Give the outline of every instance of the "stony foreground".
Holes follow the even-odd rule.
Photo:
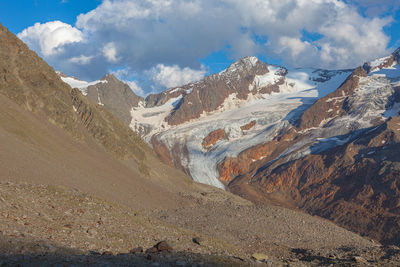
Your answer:
[[[137,213],[131,209],[88,196],[77,191],[57,187],[8,183],[0,183],[0,266],[108,266],[112,265],[135,266],[318,266],[322,265],[345,266],[367,265],[376,266],[397,266],[400,262],[400,249],[396,247],[383,247],[349,233],[347,246],[338,247],[341,231],[327,225],[326,231],[332,231],[332,242],[335,246],[317,249],[325,239],[316,240],[316,245],[308,244],[296,247],[290,246],[291,239],[279,232],[274,233],[278,238],[274,240],[259,240],[274,236],[270,231],[260,232],[257,237],[251,230],[257,224],[264,225],[251,210],[256,210],[266,221],[270,221],[269,215],[275,216],[276,221],[280,221],[286,210],[276,207],[264,208],[237,202],[233,198],[228,206],[222,198],[212,198],[212,192],[204,192],[205,198],[192,200],[199,205],[191,212],[187,209],[172,211],[154,211],[152,216]],[[226,221],[225,228],[221,220],[226,220],[228,216],[221,211],[224,204],[229,212],[235,204],[238,212],[235,216],[255,216],[254,221],[247,226],[239,220]],[[208,218],[210,225],[215,225],[215,232],[205,225],[200,218]],[[311,216],[299,213],[306,220],[310,220]],[[318,222],[307,221],[318,229]],[[164,222],[155,218],[157,213]],[[274,227],[272,222],[269,227]]]

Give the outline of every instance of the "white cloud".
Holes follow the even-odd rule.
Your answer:
[[[116,63],[120,60],[117,57],[117,50],[115,44],[112,42],[108,43],[103,47],[103,52],[104,56],[107,60],[108,62],[112,63]]]
[[[135,94],[140,96],[144,96],[146,95],[143,89],[134,81],[124,81],[132,90]]]
[[[85,14],[78,15],[75,27],[59,22],[51,22],[44,24],[36,24],[19,34],[30,47],[39,52],[57,68],[67,71],[76,76],[86,75],[87,79],[97,79],[112,67],[125,68],[150,82],[137,82],[147,93],[152,87],[163,86],[170,87],[200,78],[205,74],[199,59],[204,58],[216,51],[223,50],[234,59],[245,56],[258,54],[281,59],[285,65],[293,67],[346,68],[355,67],[366,61],[389,53],[388,46],[390,39],[384,32],[383,28],[391,24],[391,18],[361,16],[359,5],[369,6],[378,4],[378,0],[349,0],[345,2],[341,0],[257,0],[248,1],[238,0],[104,0],[97,8]],[[46,27],[53,24],[58,25],[65,34],[59,34],[55,31]],[[90,58],[90,69],[79,59],[82,54]],[[255,36],[260,37],[267,42],[257,42]],[[387,0],[395,4],[397,0]],[[149,79],[149,73],[155,76]]]
[[[69,60],[71,63],[75,63],[81,65],[86,65],[90,63],[94,56],[90,56],[80,55],[81,56],[73,57]]]
[[[83,36],[82,32],[68,24],[64,23],[60,21],[54,21],[42,24],[37,23],[18,34],[18,37],[26,43],[33,49],[40,52],[44,56],[49,56],[63,51],[62,49],[64,45],[72,43],[79,42],[83,41]]]
[[[157,66],[146,72],[147,76],[151,79],[157,84],[168,88],[182,85],[202,79],[206,73],[204,66],[199,70],[195,70],[187,67],[182,69],[178,65],[168,66],[162,64],[158,64]]]
[[[310,43],[301,41],[301,40],[302,39],[289,37],[285,36],[281,36],[279,40],[279,44],[280,44],[282,49],[288,49],[291,54],[292,57],[296,57],[297,56],[306,49],[307,45]]]

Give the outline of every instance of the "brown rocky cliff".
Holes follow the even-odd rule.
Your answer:
[[[227,183],[231,182],[234,178],[248,173],[253,169],[257,169],[256,166],[261,166],[265,163],[271,161],[286,149],[293,143],[293,140],[287,141],[281,140],[280,142],[276,137],[274,140],[261,144],[249,148],[241,152],[236,158],[230,157],[226,158],[217,165],[217,169],[220,175],[219,180]]]
[[[240,127],[242,129],[240,130],[246,131],[244,130],[249,130],[255,126],[256,122],[254,119],[253,121],[252,121],[247,124]]]
[[[162,105],[169,101],[170,99],[175,98],[176,98],[182,95],[186,95],[188,91],[184,88],[190,88],[191,84],[190,84],[183,87],[178,87],[169,89],[163,92],[156,94],[150,94],[146,97],[145,101],[146,103],[146,107],[150,108],[153,107]]]

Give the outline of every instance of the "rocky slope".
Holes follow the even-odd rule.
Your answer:
[[[399,260],[399,247],[382,247],[372,243],[334,225],[307,215],[276,207],[257,207],[226,193],[220,195],[216,189],[207,188],[200,194],[186,194],[192,201],[192,206],[185,209],[177,209],[153,211],[150,216],[121,205],[84,194],[78,191],[54,186],[35,185],[6,182],[0,184],[0,262],[4,265],[43,266],[62,265],[86,266],[111,265],[138,266],[299,266],[343,265],[354,266],[365,264],[375,265],[396,264]],[[166,251],[161,248],[153,251],[152,247],[163,240],[167,242]],[[301,224],[292,224],[290,220],[299,220]],[[224,225],[227,219],[231,222],[228,226]],[[210,209],[216,213],[209,213]]]

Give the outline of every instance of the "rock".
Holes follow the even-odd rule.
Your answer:
[[[252,258],[258,261],[264,261],[268,259],[269,258],[266,254],[260,253],[254,253],[253,255],[252,253]]]
[[[240,127],[242,129],[240,130],[246,131],[244,130],[249,130],[255,126],[256,122],[254,119],[253,121],[252,121],[249,123]]]
[[[223,129],[219,129],[209,133],[203,140],[202,145],[205,148],[209,148],[216,144],[218,141],[224,139],[222,138],[226,138],[226,134],[224,130]]]
[[[134,248],[129,251],[129,253],[135,254],[138,253],[142,253],[143,252],[143,248],[141,247],[136,247],[138,248]]]
[[[200,245],[201,245],[202,240],[203,242],[202,238],[199,237],[195,237],[192,239],[193,243]]]
[[[67,228],[72,229],[73,225],[72,227],[72,224],[68,223],[70,224],[65,224],[64,227]]]
[[[354,261],[358,263],[367,263],[367,260],[360,256],[354,256],[353,258],[353,262]]]
[[[166,241],[162,241],[158,243],[154,246],[157,250],[157,251],[161,252],[166,251],[172,251],[173,249]]]
[[[87,234],[92,237],[96,236],[97,235],[97,231],[96,230],[91,228],[92,229],[88,229],[87,232]]]
[[[148,249],[145,251],[146,254],[151,253],[155,253],[159,250],[155,247],[152,247]]]

